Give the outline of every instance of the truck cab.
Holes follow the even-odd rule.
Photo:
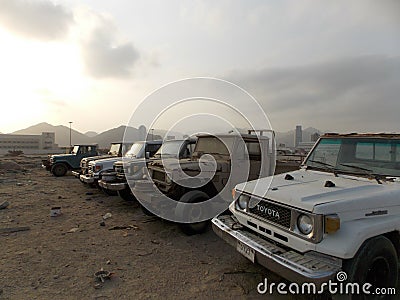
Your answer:
[[[338,279],[339,272],[345,272],[348,282],[364,284],[368,283],[375,287],[396,287],[398,283],[398,262],[400,251],[400,134],[352,134],[324,134],[318,141],[308,155],[299,170],[247,182],[236,185],[233,191],[234,200],[229,207],[232,215],[219,215],[212,220],[214,231],[222,238],[252,262],[260,264],[290,281],[301,283],[307,282],[319,285]]]

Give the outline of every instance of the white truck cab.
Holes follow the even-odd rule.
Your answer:
[[[234,200],[230,206],[231,215],[221,215],[212,220],[214,231],[221,237],[254,263],[258,263],[292,282],[321,284],[334,279],[339,271],[347,272],[347,282],[368,283],[375,287],[396,287],[398,283],[398,264],[400,247],[400,134],[324,134],[318,141],[308,155],[299,170],[239,184],[233,189]]]

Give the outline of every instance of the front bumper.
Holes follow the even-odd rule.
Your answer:
[[[128,184],[124,182],[108,182],[103,180],[99,180],[98,183],[102,188],[107,189],[113,191],[118,191],[123,190],[128,187]]]
[[[322,283],[335,278],[336,274],[341,268],[341,266],[336,259],[310,252],[303,254],[282,248],[262,238],[248,230],[244,227],[240,225],[234,217],[229,215],[221,215],[212,219],[212,224],[214,232],[232,246],[236,248],[239,243],[254,252],[254,261],[275,273],[293,282],[304,283],[314,283],[321,286]],[[235,227],[240,229],[234,229]]]
[[[79,177],[82,182],[89,184],[93,183],[99,178],[92,177],[94,176],[85,175],[81,174],[80,177]]]
[[[80,175],[82,174],[81,171],[72,171],[72,173],[75,177],[80,179]]]

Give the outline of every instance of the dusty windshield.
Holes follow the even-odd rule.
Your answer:
[[[161,147],[159,149],[155,154],[154,156],[159,157],[163,156],[164,157],[179,157],[179,154],[183,141],[168,141],[164,143],[163,143]]]
[[[391,176],[395,177],[400,176],[400,140],[394,140],[379,138],[366,138],[322,138],[304,163],[307,167],[335,172],[340,172],[364,175],[372,175]]]
[[[74,146],[72,152],[71,150],[71,154],[77,154],[79,149],[79,146]]]
[[[143,143],[134,143],[131,147],[129,151],[125,154],[125,157],[131,158],[138,157],[142,148],[143,148]]]
[[[121,145],[119,144],[112,144],[110,148],[109,153],[111,155],[118,155],[119,151]]]
[[[232,139],[224,139],[224,141],[223,141],[216,137],[203,137],[199,138],[196,145],[195,152],[200,153],[218,154],[225,155],[229,155],[229,151],[227,147],[228,145],[229,147],[231,142],[232,144]],[[227,146],[225,144],[226,142]]]

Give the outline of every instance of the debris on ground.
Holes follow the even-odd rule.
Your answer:
[[[70,233],[74,233],[78,231],[79,229],[80,228],[76,227],[71,229],[67,232]]]
[[[101,221],[99,225],[101,226],[105,226],[106,225],[104,221]]]
[[[5,228],[0,228],[0,234],[9,233],[19,232],[22,231],[26,231],[30,230],[30,227],[29,227],[23,226],[25,227],[21,227]]]
[[[8,201],[4,201],[4,202],[0,204],[0,209],[4,209],[8,207],[10,203]]]
[[[121,226],[114,226],[108,229],[111,230],[123,230],[128,229],[126,230],[135,229],[133,230],[139,229],[139,227],[135,225],[125,225]]]
[[[105,281],[105,279],[111,279],[111,277],[112,273],[108,271],[104,270],[103,269],[102,267],[99,272],[98,270],[94,275],[95,276],[97,280],[100,280],[103,284]]]
[[[103,216],[103,220],[104,220],[108,219],[112,217],[112,214],[108,212],[109,213],[107,213]]]

